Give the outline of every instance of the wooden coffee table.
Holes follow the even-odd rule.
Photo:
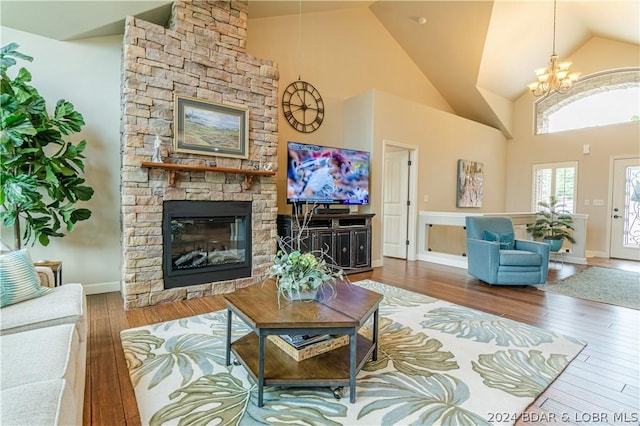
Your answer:
[[[263,389],[265,385],[286,386],[349,386],[351,403],[355,402],[356,376],[370,357],[375,361],[377,357],[378,327],[378,310],[382,295],[341,281],[336,284],[337,296],[327,301],[321,291],[315,301],[288,301],[281,297],[279,306],[275,283],[270,281],[238,290],[225,296],[228,314],[226,353],[226,364],[230,365],[232,351],[258,385],[258,406],[263,406]],[[294,334],[321,334],[350,335],[350,344],[298,362],[265,337],[269,335]],[[231,343],[232,314],[239,316],[254,331]],[[372,315],[373,317],[373,332],[371,341],[357,332]]]

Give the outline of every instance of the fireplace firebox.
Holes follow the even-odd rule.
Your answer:
[[[252,272],[251,216],[252,212],[251,202],[229,201],[165,201],[163,208],[163,260],[164,288],[171,288],[250,277]]]

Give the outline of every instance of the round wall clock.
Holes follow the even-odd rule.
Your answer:
[[[285,117],[291,126],[299,132],[308,133],[313,132],[319,128],[324,118],[324,103],[320,94],[314,86],[307,82],[299,80],[292,83],[285,89],[282,100],[282,106]]]

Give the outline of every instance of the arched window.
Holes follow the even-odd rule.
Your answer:
[[[565,95],[555,92],[537,101],[535,105],[536,117],[535,134],[542,134],[553,133],[568,130],[623,123],[640,119],[640,68],[612,70],[586,76],[581,79]]]

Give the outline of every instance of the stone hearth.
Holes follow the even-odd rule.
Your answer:
[[[121,147],[122,151],[122,292],[126,309],[228,292],[262,281],[275,253],[277,202],[275,177],[255,177],[251,189],[244,189],[244,175],[211,171],[177,171],[175,185],[169,185],[166,170],[141,168],[142,161],[151,161],[155,137],[160,137],[163,162],[242,169],[250,169],[263,162],[277,163],[277,108],[278,68],[272,61],[256,58],[246,53],[247,1],[175,1],[168,29],[133,17],[127,18],[123,46]],[[166,289],[163,282],[162,209],[165,200],[222,200],[252,202],[252,272],[251,277]],[[249,109],[249,159],[245,160],[173,152],[173,119],[175,94],[231,106],[242,106]]]

